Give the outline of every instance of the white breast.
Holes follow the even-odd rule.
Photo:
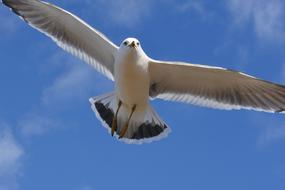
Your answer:
[[[126,53],[122,53],[118,55],[116,60],[115,67],[115,78],[116,92],[119,99],[130,108],[136,105],[136,109],[144,109],[148,105],[149,93],[149,85],[148,64],[148,60],[145,56],[134,49]]]

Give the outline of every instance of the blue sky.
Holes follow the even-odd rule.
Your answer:
[[[151,103],[172,129],[170,136],[158,142],[141,145],[128,145],[112,139],[95,117],[88,102],[89,97],[112,91],[113,84],[86,64],[64,52],[49,39],[27,25],[13,14],[5,6],[0,6],[0,54],[1,58],[0,71],[0,190],[48,190],[52,189],[79,190],[116,189],[182,189],[205,190],[211,189],[228,190],[250,190],[254,189],[265,190],[271,189],[280,190],[285,188],[285,122],[284,115],[245,111],[223,111],[204,108],[179,103],[156,100]],[[146,53],[152,58],[166,60],[176,60],[224,67],[239,70],[264,79],[285,84],[285,3],[281,0],[225,0],[217,1],[203,0],[199,1],[149,0],[59,0],[50,0],[54,3],[74,13],[108,36],[113,41],[118,45],[125,38],[130,36],[139,38]]]

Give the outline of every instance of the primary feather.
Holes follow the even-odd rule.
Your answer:
[[[80,58],[95,67],[100,72],[107,76],[109,79],[113,80],[114,64],[115,58],[118,48],[102,34],[74,15],[52,4],[37,0],[2,0],[3,3],[10,8],[30,25],[51,38],[62,48],[68,52]]]

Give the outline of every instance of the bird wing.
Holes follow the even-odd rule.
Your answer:
[[[110,41],[102,34],[74,15],[60,8],[48,3],[37,0],[2,0],[2,3],[11,8],[11,10],[17,14],[30,25],[48,36],[58,44],[62,48],[68,52],[80,58],[95,67],[100,72],[106,75],[109,79],[113,80],[114,60],[118,47]]]
[[[276,112],[285,112],[285,86],[280,85],[258,79],[240,72],[233,71],[218,67],[214,67],[176,62],[165,62],[152,60],[149,62],[150,82],[150,96],[154,98],[160,98],[168,100],[178,101],[215,108],[224,109],[251,109],[259,111]]]

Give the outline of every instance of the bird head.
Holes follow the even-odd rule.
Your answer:
[[[121,43],[120,48],[129,49],[136,49],[140,47],[140,42],[135,38],[128,38],[126,39]]]
[[[118,51],[119,55],[124,57],[126,56],[143,57],[147,57],[147,56],[143,50],[140,43],[138,39],[134,38],[126,38],[121,44]]]

